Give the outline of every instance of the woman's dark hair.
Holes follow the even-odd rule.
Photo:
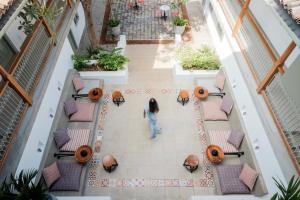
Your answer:
[[[160,111],[159,110],[159,108],[157,102],[154,98],[151,98],[149,101],[149,111],[153,113]]]

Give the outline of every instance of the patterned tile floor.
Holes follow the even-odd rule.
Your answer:
[[[121,33],[125,34],[128,40],[146,40],[169,39],[175,39],[174,29],[171,22],[170,12],[166,12],[167,16],[166,21],[159,17],[155,17],[155,10],[161,5],[170,5],[170,0],[145,0],[144,4],[140,5],[138,10],[128,8],[128,4],[129,0],[122,1],[118,0],[112,0],[110,18],[116,18],[121,20]],[[107,35],[107,40],[111,40],[111,34],[108,30]]]
[[[95,153],[93,159],[88,165],[88,171],[84,195],[108,195],[115,199],[168,199],[172,200],[187,199],[193,195],[215,195],[214,167],[208,162],[204,153],[206,146],[206,139],[203,128],[203,122],[200,115],[200,103],[191,96],[189,103],[183,106],[176,101],[180,89],[187,89],[191,95],[194,87],[194,81],[177,83],[173,81],[172,70],[172,65],[170,57],[175,48],[171,45],[129,45],[126,49],[126,53],[130,60],[128,85],[105,85],[98,125],[98,130],[95,138],[102,137],[102,144],[100,153]],[[159,121],[163,131],[155,140],[150,140],[150,135],[148,122],[142,116],[144,106],[151,96],[156,98],[160,106]],[[119,164],[118,168],[112,173],[105,172],[101,163],[103,155],[111,154],[115,156]],[[196,154],[200,160],[200,167],[192,174],[181,165],[188,154]],[[111,92],[116,89],[120,90],[124,95],[126,102],[118,108],[111,100]]]

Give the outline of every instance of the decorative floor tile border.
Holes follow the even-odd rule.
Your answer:
[[[88,182],[88,187],[100,188],[107,187],[111,187],[130,188],[151,187],[214,187],[214,182],[213,180],[205,179],[136,179],[109,179],[105,178],[103,179],[89,179]]]
[[[205,178],[193,179],[104,179],[97,176],[97,168],[102,167],[101,163],[101,159],[97,157],[97,154],[94,154],[94,156],[88,165],[88,187],[100,188],[105,187],[122,187],[126,188],[131,187],[215,187],[214,181],[214,177],[213,168],[214,168],[208,160],[205,155],[205,150],[207,146],[207,142],[204,128],[204,124],[203,120],[201,116],[201,103],[198,99],[194,97],[193,90],[187,90],[191,96],[190,101],[193,105],[194,115],[195,119],[196,133],[199,137],[198,137],[201,144],[201,152],[203,155],[203,161],[201,166],[204,170]],[[111,101],[111,93],[116,89],[108,89],[103,96],[101,103],[101,107],[99,119],[98,124],[98,129],[96,137],[103,136],[105,124],[106,117],[109,110],[109,105]],[[178,94],[181,89],[175,88],[152,89],[148,88],[147,89],[141,88],[131,88],[126,89],[122,89],[120,90],[126,98],[126,95],[133,95],[152,94],[157,91],[161,94],[166,95],[174,94]]]

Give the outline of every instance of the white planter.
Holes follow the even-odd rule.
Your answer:
[[[127,84],[128,80],[128,64],[127,64],[123,66],[123,70],[113,71],[81,71],[79,72],[81,77],[85,79],[100,79],[104,80],[104,83],[107,84]],[[124,35],[120,35],[120,39],[118,43],[116,48],[122,48],[121,54],[124,55],[125,50],[126,46],[126,36]],[[97,63],[96,60],[89,60],[88,64],[92,65]]]
[[[173,73],[175,81],[179,83],[182,81],[187,81],[194,82],[194,79],[197,78],[215,78],[219,70],[184,70],[179,62],[175,59],[174,58],[173,69]],[[221,69],[221,66],[220,67]]]
[[[112,33],[114,36],[119,36],[120,34],[120,23],[119,25],[115,27],[111,27]]]
[[[185,27],[187,26],[175,26],[175,34],[180,34],[180,35],[185,31]]]

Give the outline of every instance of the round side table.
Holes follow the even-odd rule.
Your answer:
[[[200,86],[198,86],[194,89],[194,93],[195,97],[199,98],[197,99],[201,99],[203,100],[207,98],[208,96],[208,90]]]
[[[79,147],[75,152],[75,160],[80,163],[84,164],[88,162],[92,157],[93,155],[93,151],[91,147],[87,145],[83,145]]]
[[[94,88],[90,90],[88,94],[89,99],[94,102],[98,101],[103,95],[103,92],[101,88]]]
[[[206,155],[209,161],[214,164],[220,164],[224,159],[224,153],[223,151],[219,146],[215,145],[211,144],[213,145],[209,145],[206,150]]]

